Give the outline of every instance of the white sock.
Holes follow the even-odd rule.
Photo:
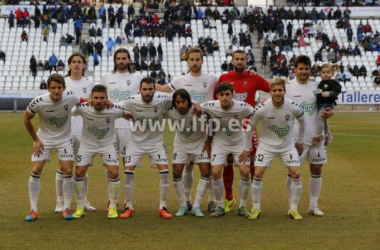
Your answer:
[[[310,180],[309,186],[310,190],[310,206],[311,208],[316,207],[318,207],[318,200],[320,195],[322,183],[322,177],[319,175],[311,175]]]
[[[55,178],[56,185],[56,189],[57,201],[63,201],[63,180],[64,180],[63,176],[63,172],[62,172],[59,170],[57,170],[56,175],[56,180]]]
[[[289,203],[289,207],[291,207],[291,190],[292,178],[290,174],[288,172],[286,181],[287,193]]]
[[[62,187],[64,200],[64,209],[70,209],[73,195],[74,187],[74,178],[72,174],[70,175],[63,175],[64,178]]]
[[[298,204],[301,196],[302,190],[302,183],[301,178],[299,179],[294,179],[292,180],[291,189],[291,202],[290,209],[293,210],[298,208]]]
[[[159,209],[162,209],[163,207],[167,208],[167,203],[166,205],[167,198],[169,194],[169,185],[170,187],[169,178],[169,170],[165,169],[167,170],[161,170],[159,171],[160,175],[160,181],[159,185],[160,191],[160,205]]]
[[[250,186],[250,177],[246,178],[241,178],[239,186],[239,191],[240,197],[239,208],[244,207],[246,207],[247,200]]]
[[[174,187],[178,196],[180,203],[180,207],[186,207],[186,202],[184,188],[184,184],[182,178],[178,179],[173,179],[173,181]]]
[[[223,178],[222,178],[218,180],[212,180],[212,185],[215,197],[216,202],[218,206],[224,208],[223,195],[224,189],[223,182]]]
[[[124,173],[124,181],[125,197],[126,207],[128,207],[131,209],[133,209],[132,200],[133,196],[134,180],[134,171],[129,170],[125,170]]]
[[[183,179],[185,196],[186,201],[191,201],[191,191],[193,183],[193,172],[194,164],[190,163],[192,164],[186,164],[184,168],[182,179]]]
[[[38,211],[37,205],[40,188],[40,175],[31,174],[30,176],[29,183],[29,194],[31,206],[31,209],[36,212]]]
[[[214,201],[215,201],[215,197],[213,189],[211,183],[210,179],[208,178],[209,181],[208,182],[207,186],[208,200],[209,202]]]
[[[109,207],[112,208],[116,208],[119,196],[120,182],[120,178],[116,178],[118,179],[109,179],[110,181],[110,187],[108,188],[109,194],[109,199],[110,203]]]
[[[86,192],[85,187],[84,178],[79,178],[75,177],[75,182],[74,187],[76,195],[77,203],[77,208],[84,208],[84,206],[86,199]]]
[[[201,202],[204,195],[206,191],[206,188],[209,192],[210,181],[209,178],[200,177],[197,187],[196,192],[196,194],[193,207],[197,207],[200,208]],[[213,195],[213,192],[211,188],[212,193]]]
[[[85,201],[87,201],[87,197],[89,182],[89,177],[87,173],[86,174],[84,178],[85,190]]]
[[[251,193],[253,205],[254,208],[261,210],[261,202],[262,184],[262,179],[260,178],[256,178],[254,177],[252,181],[251,189]]]
[[[109,191],[110,187],[110,179],[109,178],[107,168],[105,171],[106,182],[107,184],[107,189],[110,193],[110,189]]]

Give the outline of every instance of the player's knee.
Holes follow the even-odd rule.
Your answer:
[[[201,176],[205,178],[209,178],[211,173],[210,170],[211,169],[202,169],[201,172]]]
[[[114,168],[108,168],[108,174],[110,179],[115,179],[119,178],[118,168],[116,167],[112,167]]]
[[[85,177],[86,173],[86,168],[84,167],[77,166],[75,175],[77,178],[81,178]]]
[[[241,177],[244,178],[249,178],[250,174],[249,168],[247,168],[240,171],[240,173]]]
[[[211,172],[211,176],[213,180],[217,180],[221,178],[221,174],[220,171],[219,171],[215,169],[214,168]]]
[[[181,172],[177,170],[173,169],[173,178],[176,179],[182,178],[182,172]]]

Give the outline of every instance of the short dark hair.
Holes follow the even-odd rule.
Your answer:
[[[107,93],[107,87],[103,86],[105,85],[98,84],[94,86],[91,91],[91,95],[95,92],[100,92],[108,94]]]
[[[56,82],[60,84],[64,87],[65,87],[65,81],[63,76],[59,74],[54,74],[50,75],[47,81],[47,84],[48,88],[49,88],[52,81]]]
[[[187,100],[188,104],[188,108],[190,108],[192,107],[192,103],[191,98],[189,92],[185,89],[178,89],[173,93],[172,100],[172,107],[176,108],[175,104],[177,96],[179,96],[183,99]]]
[[[296,57],[294,61],[294,67],[297,68],[298,64],[301,63],[302,63],[309,66],[311,69],[311,61],[309,57],[305,55],[300,55]]]
[[[243,50],[235,50],[232,55],[232,58],[234,58],[235,54],[244,54],[245,56],[246,52]]]
[[[155,79],[151,77],[147,77],[143,78],[140,82],[140,88],[141,88],[143,83],[152,84],[153,84],[153,85],[155,89]]]
[[[222,82],[218,85],[216,89],[216,93],[219,94],[220,92],[228,90],[232,92],[230,93],[234,93],[234,90],[232,84],[228,82],[224,81],[225,82]]]
[[[116,73],[117,71],[116,58],[118,53],[126,53],[129,60],[131,60],[131,58],[130,54],[128,50],[124,48],[120,48],[115,51],[113,59],[114,63],[114,68],[112,72],[112,73]],[[129,73],[134,73],[134,71],[131,64],[133,63],[129,63],[127,69]]]
[[[79,52],[76,52],[74,53],[69,57],[68,61],[68,65],[70,65],[74,57],[77,56],[81,58],[83,62],[83,65],[84,63],[87,67],[86,58],[87,57],[83,56],[85,55]],[[70,76],[71,76],[71,70],[70,68],[67,75]],[[82,76],[84,76],[85,70],[86,69],[83,69]]]

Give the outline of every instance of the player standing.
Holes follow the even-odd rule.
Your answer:
[[[76,52],[69,57],[68,62],[69,69],[67,78],[65,76],[66,87],[66,91],[72,91],[76,94],[81,98],[86,99],[90,97],[91,90],[95,84],[83,76],[86,68],[86,61],[85,57],[82,53]],[[72,116],[71,127],[71,139],[73,143],[74,149],[74,154],[76,155],[78,151],[81,139],[81,129],[83,125],[83,121],[82,117],[78,116],[76,117]],[[57,199],[55,211],[57,213],[61,213],[64,207],[63,204],[63,194],[62,187],[64,178],[63,177],[62,167],[60,166],[56,174],[56,189]],[[86,201],[84,207],[86,211],[96,211],[96,208],[92,206],[86,196]],[[89,179],[88,175],[86,175],[84,181],[85,182],[86,194],[87,194]]]
[[[95,85],[91,92],[91,100],[93,108],[88,103],[77,105],[73,112],[73,116],[80,116],[83,118],[82,139],[77,156],[75,183],[75,190],[77,197],[77,208],[73,216],[75,218],[81,218],[84,214],[84,209],[86,193],[84,178],[89,167],[92,162],[95,155],[99,154],[103,157],[103,162],[106,166],[109,177],[110,183],[108,187],[110,206],[109,204],[108,218],[118,218],[116,207],[119,195],[120,184],[120,180],[118,171],[119,167],[119,161],[116,146],[114,140],[115,119],[123,117],[127,118],[126,112],[116,105],[108,109],[105,107],[108,99],[106,86],[100,85]]]
[[[323,141],[324,136],[319,134],[318,133],[318,127],[322,127],[321,123],[324,122],[323,118],[330,118],[333,114],[333,110],[329,108],[320,111],[320,115],[317,111],[317,98],[315,94],[318,92],[318,83],[309,81],[309,77],[311,70],[311,61],[309,57],[304,55],[299,55],[294,62],[294,70],[297,77],[288,83],[286,97],[296,102],[304,110],[305,130],[303,153],[300,157],[301,164],[306,159],[309,163],[310,171],[311,175],[309,184],[310,194],[310,200],[309,213],[316,216],[322,216],[325,214],[318,208],[318,200],[321,192],[322,180],[321,173],[323,164],[327,162],[326,150]],[[287,181],[287,186],[289,201],[290,198],[292,178],[288,174]],[[297,127],[297,121],[296,123],[294,138],[296,142],[298,140]]]
[[[29,181],[29,194],[31,205],[30,213],[25,218],[26,221],[33,221],[37,219],[38,215],[37,205],[40,188],[40,178],[45,162],[50,159],[50,153],[52,149],[56,149],[59,160],[62,167],[63,177],[63,183],[62,188],[64,207],[62,214],[65,219],[69,220],[73,218],[70,206],[72,198],[74,181],[72,171],[74,156],[72,143],[70,139],[71,125],[71,108],[80,102],[80,98],[72,92],[64,92],[66,88],[64,78],[60,75],[54,74],[49,77],[47,82],[49,93],[45,94],[34,99],[29,105],[24,115],[24,123],[28,131],[34,142],[32,160],[32,172]],[[31,121],[37,113],[38,114],[40,127],[36,133],[33,125]]]
[[[299,156],[302,152],[304,131],[305,130],[303,112],[301,108],[291,100],[284,97],[286,92],[285,86],[287,80],[276,77],[270,81],[270,92],[271,98],[264,103],[259,105],[255,110],[254,114],[251,119],[252,128],[255,128],[261,120],[261,133],[255,159],[255,173],[252,181],[251,192],[253,204],[253,210],[250,219],[257,219],[260,215],[261,209],[260,205],[262,189],[262,179],[267,168],[270,167],[273,160],[276,156],[279,156],[284,167],[287,167],[292,179],[290,191],[290,206],[288,213],[294,220],[301,220],[302,216],[298,212],[298,205],[302,191],[302,187]],[[292,135],[295,120],[299,122],[298,140],[295,145],[292,139]],[[251,128],[250,133],[254,133]]]
[[[251,138],[244,137],[243,128],[243,122],[247,116],[249,118],[253,111],[253,107],[244,102],[233,100],[234,92],[232,84],[223,81],[216,89],[218,100],[207,102],[201,105],[203,109],[210,117],[215,124],[212,146],[211,156],[212,174],[212,184],[216,200],[218,206],[215,211],[211,216],[216,218],[225,214],[223,198],[223,185],[222,172],[228,155],[232,154],[235,161],[239,168],[241,179],[239,189],[240,196],[239,209],[239,215],[248,218],[250,214],[246,207],[250,184],[250,164]]]
[[[235,50],[232,59],[233,71],[220,75],[219,83],[227,81],[231,83],[235,92],[234,96],[234,100],[247,102],[249,104],[254,108],[256,99],[255,96],[257,91],[260,90],[265,92],[269,92],[269,83],[258,74],[252,74],[252,72],[246,70],[247,64],[245,51],[241,50]],[[228,166],[224,168],[223,177],[226,195],[225,206],[225,212],[229,212],[232,206],[236,205],[236,200],[234,199],[232,189],[234,177],[234,173],[232,165],[232,159],[228,159]],[[252,142],[251,161],[251,169],[250,167],[251,179],[254,175],[254,158],[258,142],[257,134],[255,130]]]

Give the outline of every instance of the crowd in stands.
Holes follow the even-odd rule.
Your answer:
[[[378,4],[377,0],[287,0],[286,3],[287,6],[361,6],[359,7],[368,6],[378,6]]]

